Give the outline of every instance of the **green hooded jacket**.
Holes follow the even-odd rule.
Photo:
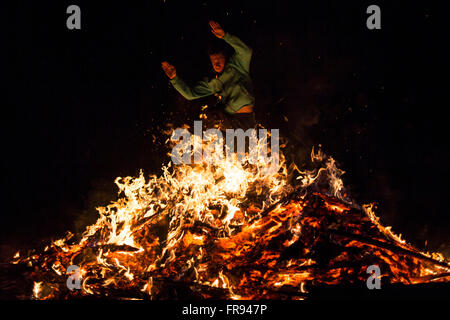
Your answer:
[[[252,53],[252,49],[247,46],[238,38],[226,33],[223,39],[234,48],[235,52],[227,62],[221,75],[209,81],[207,79],[200,81],[193,87],[188,86],[178,75],[170,81],[176,90],[187,99],[191,100],[204,97],[215,94],[220,95],[221,99],[225,106],[225,111],[230,114],[233,114],[246,105],[254,105],[255,100],[253,94],[252,82],[250,77],[249,70]]]

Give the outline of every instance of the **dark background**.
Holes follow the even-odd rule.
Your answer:
[[[377,202],[381,221],[422,249],[449,251],[448,181],[450,156],[447,137],[450,82],[448,39],[449,21],[444,3],[393,1],[310,1],[306,2],[260,1],[161,1],[120,2],[75,0],[71,1],[15,1],[6,14],[6,81],[3,86],[7,93],[2,110],[2,218],[1,249],[3,258],[19,248],[36,246],[42,240],[62,236],[66,230],[79,231],[96,220],[95,207],[107,204],[116,198],[117,190],[113,182],[117,176],[137,175],[142,167],[146,174],[158,173],[162,163],[168,163],[162,132],[168,122],[177,126],[197,119],[199,106],[212,100],[187,102],[170,86],[160,67],[161,60],[168,60],[176,66],[179,74],[188,81],[197,80],[211,71],[205,49],[212,38],[207,21],[216,18],[226,31],[238,36],[254,49],[251,71],[255,87],[259,120],[270,128],[278,128],[289,138],[299,160],[314,146],[321,144],[324,151],[336,159],[341,169],[345,170],[344,181],[351,195],[360,203]],[[366,29],[366,7],[374,3],[381,7],[382,30]],[[82,30],[68,30],[66,9],[71,3],[81,6]]]

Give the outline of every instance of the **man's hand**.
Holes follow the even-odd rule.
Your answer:
[[[165,72],[169,79],[172,79],[176,77],[176,70],[174,66],[169,64],[167,61],[165,61],[161,63],[162,68],[164,72]]]
[[[217,37],[221,39],[222,38],[225,36],[225,32],[222,28],[219,23],[216,22],[211,20],[210,22],[209,20],[209,24],[211,28],[212,33]]]

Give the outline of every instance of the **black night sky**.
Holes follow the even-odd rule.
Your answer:
[[[118,176],[137,175],[142,167],[146,174],[157,173],[162,163],[168,163],[161,130],[169,122],[177,126],[197,119],[199,107],[211,100],[187,102],[171,87],[160,67],[160,61],[168,60],[187,81],[198,80],[211,72],[205,49],[212,38],[207,21],[213,19],[221,23],[225,31],[237,36],[253,48],[251,71],[256,93],[257,118],[268,128],[278,128],[291,140],[300,160],[315,145],[321,144],[323,151],[333,156],[345,172],[344,182],[353,198],[362,203],[377,202],[381,221],[422,249],[437,250],[450,254],[448,200],[449,196],[450,158],[447,133],[450,84],[448,39],[449,21],[445,6],[422,1],[412,4],[406,1],[259,1],[188,1],[158,0],[134,2],[88,1],[15,1],[6,14],[7,38],[2,50],[6,52],[6,104],[2,109],[2,211],[1,258],[20,248],[36,246],[40,241],[64,235],[66,230],[79,231],[96,220],[95,206],[105,205],[116,198],[117,190],[113,180]],[[382,30],[366,29],[366,8],[372,4],[380,5],[382,15]],[[67,30],[66,7],[75,3],[81,7],[81,30]]]

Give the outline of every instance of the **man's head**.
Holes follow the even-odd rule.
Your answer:
[[[222,73],[225,67],[226,62],[226,58],[224,53],[220,52],[216,53],[208,54],[213,68],[215,72],[220,73]]]
[[[226,64],[227,58],[228,55],[226,50],[224,47],[222,42],[213,41],[209,43],[209,45],[207,51],[208,54],[213,68],[216,73],[222,73],[224,70]]]

